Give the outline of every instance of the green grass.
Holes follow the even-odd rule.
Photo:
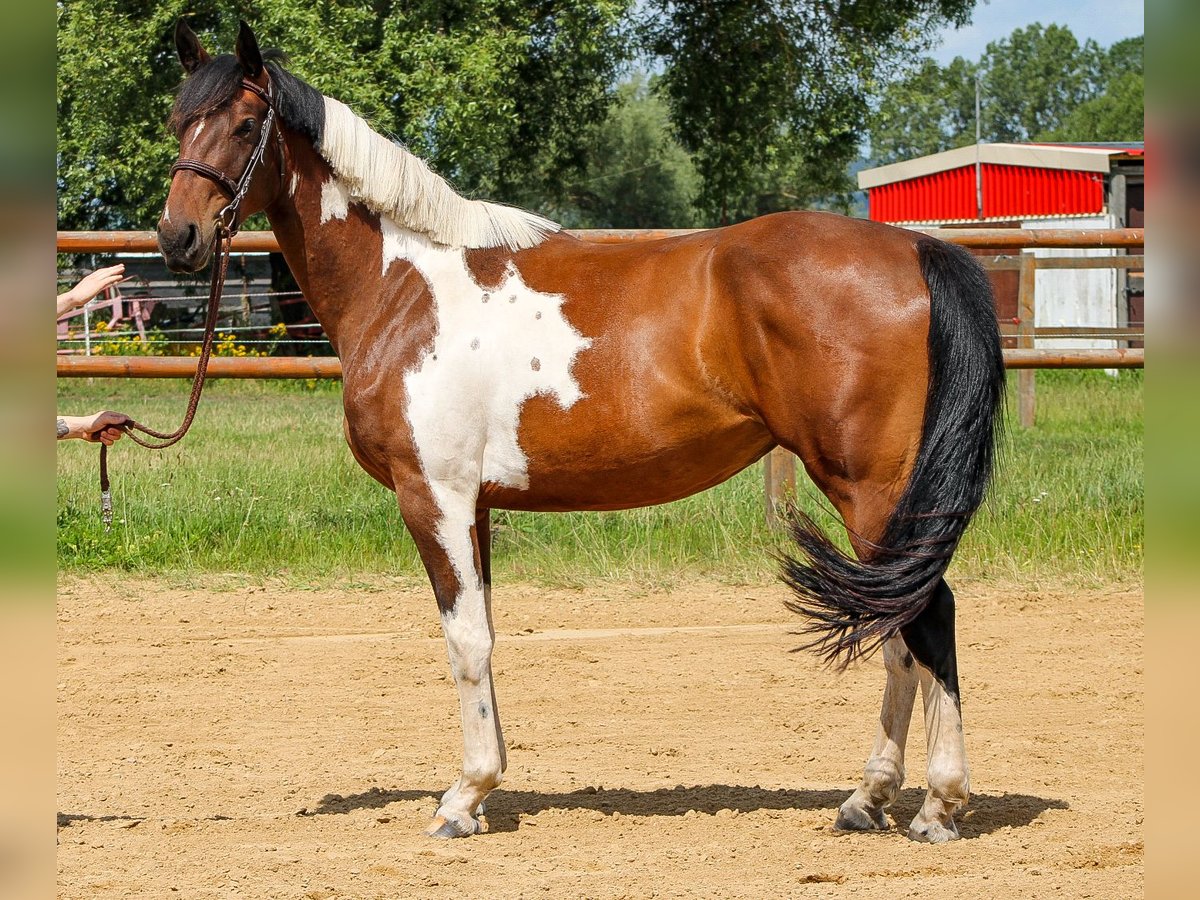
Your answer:
[[[75,573],[110,569],[162,577],[233,572],[236,576],[280,576],[306,585],[422,574],[421,564],[390,494],[357,468],[341,436],[341,393],[339,383],[215,382],[208,386],[191,434],[170,450],[150,453],[123,439],[110,454],[116,522],[108,534],[99,523],[96,447],[73,441],[58,444],[58,557],[61,570]],[[1038,426],[1030,431],[1009,425],[1000,473],[991,496],[968,533],[953,566],[958,577],[1097,582],[1140,580],[1143,554],[1143,378],[1139,371],[1113,379],[1099,372],[1055,372],[1038,374]],[[619,513],[541,514],[497,512],[496,575],[553,584],[584,584],[600,577],[659,585],[699,576],[739,581],[769,577],[775,569],[769,553],[783,544],[763,523],[761,467],[755,466],[715,489],[673,504]],[[58,382],[58,410],[73,414],[114,407],[164,431],[175,428],[184,409],[188,385],[174,382],[64,379]],[[799,500],[828,527],[837,528],[813,486],[802,481]]]

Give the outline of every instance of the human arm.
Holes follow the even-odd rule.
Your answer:
[[[124,263],[98,269],[90,273],[82,279],[72,288],[57,297],[57,316],[61,316],[84,305],[99,293],[122,280],[125,269]]]

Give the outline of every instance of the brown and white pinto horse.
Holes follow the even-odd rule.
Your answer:
[[[882,646],[888,678],[878,735],[860,786],[839,810],[839,828],[886,829],[884,811],[901,788],[906,737],[918,684],[924,693],[929,793],[908,834],[917,840],[944,841],[958,836],[952,813],[969,798],[954,646],[954,601],[942,574],[989,481],[1005,376],[988,280],[966,252],[912,232],[826,214],[788,213],[654,243],[600,245],[578,241],[528,212],[461,197],[406,150],[378,135],[342,104],[315,91],[261,51],[244,23],[233,55],[210,57],[182,21],[175,42],[186,73],[172,116],[182,152],[158,230],[163,257],[177,271],[198,271],[210,258],[215,226],[240,173],[253,167],[239,218],[265,209],[291,268],[343,362],[346,440],[360,465],[394,494],[432,581],[460,699],[465,748],[462,776],[443,796],[429,833],[448,837],[474,834],[484,799],[502,780],[506,759],[493,684],[489,510],[609,510],[668,502],[716,485],[780,445],[795,453],[844,519],[857,559],[842,554],[802,515],[793,518],[799,553],[784,564],[814,650],[842,663]]]

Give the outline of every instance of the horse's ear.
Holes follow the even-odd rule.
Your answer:
[[[202,65],[210,61],[210,56],[201,45],[197,36],[183,19],[179,19],[175,29],[175,43],[179,59],[184,70],[189,75]]]
[[[245,72],[251,79],[255,79],[261,74],[263,67],[262,56],[255,35],[245,21],[240,21],[239,33],[237,38],[235,47],[236,55]]]

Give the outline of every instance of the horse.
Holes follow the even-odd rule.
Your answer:
[[[904,779],[904,752],[918,685],[923,695],[928,747],[927,796],[907,836],[935,843],[959,837],[953,815],[969,798],[954,632],[954,596],[942,575],[992,476],[1005,376],[991,288],[981,267],[962,249],[908,230],[817,212],[788,212],[658,241],[603,244],[579,240],[535,213],[461,195],[414,154],[379,134],[345,105],[304,83],[241,22],[234,53],[211,56],[181,20],[174,41],[185,74],[169,120],[181,146],[157,232],[162,258],[177,273],[202,270],[226,231],[264,210],[289,265],[342,362],[345,436],[355,460],[392,493],[429,576],[459,697],[464,747],[461,777],[443,794],[427,834],[461,838],[479,833],[485,797],[501,783],[507,762],[491,668],[493,644],[490,510],[614,510],[670,502],[721,483],[778,445],[794,453],[845,524],[853,553],[842,552],[812,521],[793,509],[788,529],[797,546],[783,555],[783,575],[808,648],[841,665],[882,648],[886,679],[878,732],[861,781],[836,814],[835,828],[881,831]]]

